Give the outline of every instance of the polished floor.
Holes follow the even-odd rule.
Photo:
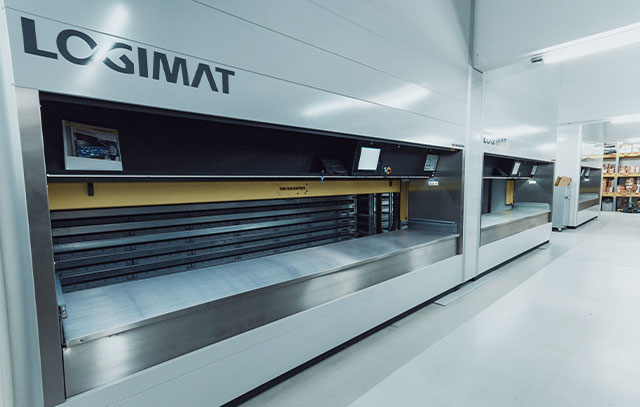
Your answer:
[[[391,406],[582,406],[640,406],[640,215],[603,213],[600,218],[577,229],[554,232],[551,242],[496,270],[471,286],[438,301],[323,361],[248,401],[243,406],[347,406],[360,407]]]

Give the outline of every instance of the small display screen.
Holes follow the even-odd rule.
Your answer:
[[[123,170],[119,139],[119,134],[117,129],[105,128],[91,125],[72,122],[66,120],[62,122],[63,129],[65,160],[65,170],[115,171],[121,171]]]
[[[428,154],[426,160],[424,167],[424,171],[434,171],[436,170],[439,158],[439,155]]]
[[[377,170],[380,156],[381,150],[380,148],[366,147],[362,147],[360,152],[360,156],[357,168],[360,171],[373,171]]]
[[[581,172],[580,176],[583,177],[584,177],[585,173],[585,171],[584,167],[581,171]]]
[[[588,168],[585,170],[585,174],[584,174],[587,179],[590,175],[590,170],[592,169]]]
[[[521,162],[516,161],[514,164],[511,174],[511,176],[516,176],[518,175],[521,164]]]
[[[534,176],[536,174],[538,166],[537,165],[533,165],[532,168],[531,172],[531,176]]]

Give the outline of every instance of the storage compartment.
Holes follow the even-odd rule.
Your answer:
[[[427,267],[441,273],[438,264],[459,255],[462,212],[462,151],[412,144],[399,144],[359,137],[192,115],[53,95],[42,95],[43,151],[49,211],[39,214],[50,221],[51,257],[44,251],[41,260],[51,267],[62,338],[54,338],[64,360],[65,389],[67,398],[215,343]],[[90,143],[99,154],[78,153],[78,147]],[[82,159],[82,168],[67,165],[66,155]],[[117,157],[118,168],[103,165]],[[425,288],[425,302],[434,294]]]
[[[509,157],[495,156],[486,154],[484,159],[483,180],[482,211],[480,239],[480,250],[482,255],[483,247],[504,240],[500,255],[492,257],[508,259],[520,254],[522,250],[511,245],[516,241],[508,238],[532,229],[538,230],[541,226],[550,225],[553,194],[554,163]],[[490,266],[480,268],[481,273],[499,264],[494,264],[487,260],[482,263]],[[536,245],[542,243],[535,239]]]

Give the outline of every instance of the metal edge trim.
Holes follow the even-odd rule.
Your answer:
[[[536,217],[546,214],[550,214],[552,210],[546,210],[546,211],[521,217],[516,219],[513,219],[493,225],[488,226],[484,227],[481,227],[481,232],[486,231],[500,227],[509,224],[522,221],[525,220]]]

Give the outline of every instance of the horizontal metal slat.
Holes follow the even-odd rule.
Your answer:
[[[205,211],[225,209],[250,208],[265,206],[283,206],[329,202],[352,201],[352,196],[335,196],[331,197],[294,198],[286,199],[245,201],[195,204],[183,204],[150,206],[96,209],[71,210],[51,211],[51,221],[114,217],[172,213]]]
[[[135,279],[179,272],[349,239],[355,237],[355,195],[345,195],[332,197],[273,199],[245,202],[206,203],[84,210],[52,211],[52,231],[56,271],[65,292]]]
[[[54,237],[89,234],[120,231],[126,231],[136,229],[146,229],[210,223],[232,220],[241,220],[255,219],[263,217],[272,217],[283,216],[352,209],[355,205],[343,204],[331,206],[309,207],[294,209],[285,209],[265,211],[196,217],[176,218],[152,221],[125,222],[61,228],[55,228],[51,230]]]
[[[301,233],[299,229],[289,229],[281,231],[261,233],[257,233],[233,237],[214,237],[210,240],[195,243],[175,241],[168,241],[164,245],[153,248],[131,249],[127,246],[122,251],[91,255],[82,255],[82,257],[74,257],[58,260],[56,260],[56,270],[62,270],[71,268],[103,263],[120,261],[142,257],[147,257],[164,253],[171,253],[195,250],[222,245],[261,240],[282,236],[297,234]],[[334,229],[351,225],[354,223],[349,219],[340,219],[322,222],[311,227],[303,226],[305,232],[313,232],[323,230]]]
[[[86,273],[74,273],[64,272],[60,273],[60,280],[63,285],[75,284],[91,280],[96,280],[137,273],[163,268],[168,268],[174,266],[189,264],[189,265],[210,260],[234,257],[249,252],[253,252],[279,248],[283,251],[287,251],[280,241],[275,243],[248,245],[243,247],[225,250],[214,254],[208,254],[197,256],[188,256],[170,260],[165,260],[153,263],[135,265],[119,267]],[[291,244],[298,244],[333,238],[350,235],[351,231],[347,229],[340,232],[334,232],[330,234],[297,239]],[[196,267],[188,267],[191,269]]]
[[[188,230],[180,232],[164,233],[149,235],[132,236],[123,238],[108,239],[60,244],[54,244],[54,252],[59,253],[72,251],[92,249],[115,246],[121,246],[139,243],[151,242],[193,237],[225,233],[237,231],[261,229],[270,227],[313,222],[319,220],[335,219],[341,217],[331,214],[327,215],[315,215],[278,221],[262,222],[202,229]]]

